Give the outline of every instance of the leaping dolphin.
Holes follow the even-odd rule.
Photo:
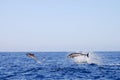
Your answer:
[[[72,53],[68,55],[68,57],[73,59],[75,62],[80,63],[86,63],[87,62],[88,64],[89,54],[90,53],[85,54],[81,53],[76,52],[78,53]]]
[[[36,62],[41,63],[35,55],[31,53],[27,53],[26,55],[31,58],[35,60]]]
[[[89,53],[85,54],[81,53],[72,53],[67,56],[70,58],[74,58],[80,56],[85,56],[89,58]]]

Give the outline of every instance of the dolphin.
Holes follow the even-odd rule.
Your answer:
[[[35,55],[31,53],[28,53],[25,55],[35,60],[36,62],[41,63]]]
[[[85,54],[78,52],[74,52],[76,53],[72,53],[67,56],[67,57],[72,59],[77,63],[88,63],[89,55],[89,53]]]
[[[74,58],[80,56],[87,56],[85,57],[89,58],[89,53],[85,54],[81,53],[72,53],[67,56],[70,58]]]

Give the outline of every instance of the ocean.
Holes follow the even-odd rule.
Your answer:
[[[73,60],[67,57],[70,53],[71,52],[33,52],[38,59],[42,62],[41,64],[36,62],[36,61],[26,55],[27,52],[0,52],[0,80],[120,80],[120,52],[94,52],[90,54],[91,59],[90,59],[89,63],[77,63]]]

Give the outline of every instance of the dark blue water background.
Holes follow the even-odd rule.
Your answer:
[[[40,60],[46,59],[43,62],[42,60],[42,64],[37,63],[37,62],[30,58],[26,56],[26,53],[28,52],[0,52],[0,80],[120,80],[120,52],[94,52],[94,54],[95,54],[101,58],[102,62],[101,64],[86,64],[88,63],[82,64],[77,64],[72,60],[68,58],[67,57],[68,54],[71,54],[68,52],[33,52],[38,58]]]

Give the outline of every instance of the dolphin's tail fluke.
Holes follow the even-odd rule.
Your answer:
[[[87,53],[87,57],[89,58],[89,53]]]

